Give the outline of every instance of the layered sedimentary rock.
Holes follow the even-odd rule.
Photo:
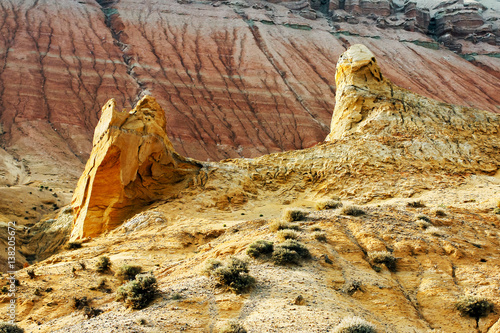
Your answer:
[[[175,196],[188,185],[201,166],[197,163],[179,156],[175,151],[166,133],[166,123],[164,111],[152,97],[146,96],[139,101],[134,109],[129,112],[116,110],[116,102],[112,98],[103,108],[101,118],[95,130],[93,142],[93,148],[85,169],[79,181],[71,204],[75,213],[73,230],[71,235],[72,239],[98,235],[114,228],[144,206],[160,199],[170,199]]]
[[[359,15],[334,8],[335,15],[342,13],[359,24],[341,22],[333,28],[327,20],[309,9],[309,4],[320,11],[323,1],[299,1],[282,3],[219,2],[209,3],[194,1],[85,1],[7,0],[2,2],[0,20],[0,142],[5,162],[0,163],[0,184],[11,185],[58,183],[66,189],[73,188],[92,149],[92,134],[100,115],[100,107],[113,95],[119,108],[131,107],[145,94],[152,94],[168,111],[168,134],[177,152],[202,160],[260,156],[264,154],[311,147],[328,135],[335,94],[334,78],[335,60],[350,45],[361,43],[368,45],[376,56],[395,58],[382,66],[386,77],[399,85],[438,100],[498,112],[500,103],[498,71],[500,60],[494,57],[499,48],[480,49],[482,42],[463,48],[465,53],[478,53],[476,66],[448,51],[424,34],[403,30],[425,31],[426,25],[425,6],[418,2],[416,7],[394,5],[394,1],[383,1],[385,11],[389,3],[393,12],[388,18],[371,12],[377,2],[363,1],[337,2],[343,8],[347,4],[364,8]],[[494,13],[483,12],[486,24],[496,24]]]
[[[404,149],[400,152],[414,160],[414,164],[434,162],[433,168],[439,167],[457,170],[470,168],[493,175],[497,172],[499,165],[495,148],[498,143],[499,127],[499,117],[482,111],[445,104],[412,93],[393,84],[382,75],[373,53],[363,45],[354,45],[341,56],[337,64],[336,79],[337,88],[336,105],[333,113],[330,133],[326,139],[333,142],[344,139],[353,140],[356,136],[360,139],[377,141],[382,145],[378,147],[379,158],[383,160],[385,153],[389,153],[397,147]]]

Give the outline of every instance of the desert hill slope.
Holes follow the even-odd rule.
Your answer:
[[[345,316],[358,316],[372,323],[379,332],[495,332],[500,330],[498,292],[500,285],[500,220],[494,210],[500,196],[499,116],[491,112],[447,104],[421,96],[399,87],[386,78],[372,52],[363,45],[353,45],[338,60],[336,74],[337,95],[331,130],[326,142],[307,149],[267,155],[253,159],[231,159],[218,162],[198,162],[177,157],[201,167],[186,181],[153,203],[142,203],[140,213],[121,223],[111,223],[90,238],[78,231],[76,235],[84,241],[80,249],[63,250],[31,266],[36,276],[30,280],[25,269],[19,273],[19,324],[34,332],[217,332],[232,319],[238,322],[249,332],[331,332]],[[116,147],[121,147],[120,154],[128,154],[117,138],[147,138],[154,121],[161,109],[152,97],[146,95],[131,112],[106,111],[96,131],[93,152],[81,179],[89,179],[86,192],[74,191],[73,210],[67,209],[46,230],[59,230],[58,240],[69,237],[72,229],[85,231],[86,224],[67,219],[74,212],[101,210],[110,216],[122,207],[115,201],[79,201],[82,192],[90,197],[104,189],[102,182],[91,182],[102,169],[106,175],[137,175],[137,182],[125,182],[116,198],[130,198],[156,191],[153,179],[172,179],[169,175],[178,172],[173,162],[166,162],[170,169],[162,167],[163,156],[176,156],[167,138],[157,135],[165,144],[150,141],[142,145],[150,164],[138,164],[136,168],[121,168]],[[99,255],[109,255],[114,273],[124,264],[137,264],[158,278],[159,294],[149,306],[141,310],[128,309],[114,298],[120,281],[109,272],[97,273],[94,267]],[[250,258],[244,253],[255,240],[269,240],[278,248],[285,234],[275,231],[275,221],[289,207],[299,207],[309,213],[288,228],[298,229],[291,233],[309,249],[312,258],[299,260],[299,264],[275,265],[270,258]],[[254,287],[239,295],[218,286],[213,278],[201,274],[209,259],[228,260],[232,255],[249,260],[249,274],[256,279]],[[490,299],[494,310],[476,318],[461,315],[454,305],[464,294]],[[87,296],[93,306],[104,311],[99,315],[87,320],[81,311],[74,311],[67,302],[69,298]],[[365,214],[355,216],[342,208],[315,211],[315,203],[336,197],[346,207],[356,203]],[[381,251],[394,258],[394,262],[375,262],[373,256]],[[50,240],[38,241],[53,251]],[[97,286],[101,277],[106,279],[105,288]],[[144,172],[140,165],[147,165],[151,173]]]
[[[93,1],[5,0],[0,7],[0,158],[0,217],[2,221],[18,220],[29,226],[54,209],[68,204],[77,180],[91,151],[93,131],[100,117],[100,108],[111,96],[115,97],[117,110],[131,108],[145,95],[153,95],[167,112],[168,135],[178,154],[206,161],[243,157],[252,158],[266,154],[312,147],[327,136],[335,99],[334,71],[336,59],[351,45],[361,43],[369,46],[376,56],[393,60],[381,63],[385,75],[397,85],[443,102],[498,112],[500,79],[498,8],[489,2],[465,1],[329,1],[297,1],[274,3],[263,1],[163,1],[149,0]],[[36,192],[40,186],[51,188],[58,196],[55,200],[45,193]]]

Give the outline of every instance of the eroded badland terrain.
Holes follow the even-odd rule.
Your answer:
[[[227,332],[228,323],[235,323],[248,332],[338,332],[345,318],[358,316],[378,332],[500,332],[500,77],[498,4],[486,1],[409,2],[391,1],[270,2],[256,1],[70,1],[58,3],[7,0],[1,2],[0,135],[0,215],[2,244],[7,244],[7,222],[17,221],[17,324],[28,332]],[[124,265],[140,266],[145,276],[157,279],[157,290],[152,300],[138,307],[119,299],[126,279],[118,274]],[[231,260],[249,269],[236,274],[238,284],[226,286],[221,276]],[[456,307],[466,297],[486,302],[480,313],[466,313]],[[8,293],[2,290],[0,319],[7,320]],[[110,259],[110,268],[102,267],[102,256]],[[0,265],[6,272],[6,252]],[[255,245],[273,246],[269,252]],[[1,284],[9,283],[4,273]]]

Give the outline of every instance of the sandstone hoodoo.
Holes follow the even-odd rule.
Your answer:
[[[431,170],[446,169],[455,172],[479,172],[493,174],[498,170],[498,151],[499,117],[495,114],[471,108],[450,105],[426,98],[396,86],[383,77],[373,54],[365,46],[357,44],[353,46],[340,57],[337,65],[336,78],[337,89],[335,109],[332,118],[331,131],[326,140],[335,142],[340,139],[357,140],[373,147],[374,151],[378,151],[378,160],[384,159],[384,154],[389,152],[392,157],[401,161],[409,158],[408,163],[427,171]]]
[[[166,121],[164,112],[154,98],[145,95],[131,112],[117,111],[115,102],[112,98],[103,108],[101,118],[95,130],[92,151],[84,172],[80,178],[72,200],[72,206],[75,212],[74,226],[71,237],[73,239],[98,235],[117,226],[126,218],[139,211],[143,206],[160,199],[168,199],[175,196],[178,192],[187,186],[200,167],[197,162],[184,158],[176,153],[166,133]]]

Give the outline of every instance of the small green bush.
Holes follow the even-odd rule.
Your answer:
[[[289,239],[295,239],[295,240],[299,238],[299,234],[295,231],[290,229],[282,229],[284,230],[279,230],[277,233],[278,239],[279,239],[283,241]]]
[[[218,282],[223,286],[228,288],[234,292],[239,294],[247,290],[252,287],[255,283],[255,279],[249,275],[248,263],[245,261],[235,257],[231,257],[225,264],[215,269],[212,274]]]
[[[99,257],[97,262],[96,265],[96,270],[101,273],[104,272],[108,271],[111,265],[111,262],[109,257],[105,256],[100,256],[102,257]]]
[[[212,274],[215,270],[223,265],[221,261],[214,259],[210,259],[208,260],[207,260],[203,269],[203,273],[208,276],[211,276]]]
[[[86,296],[80,298],[76,297],[73,297],[71,302],[71,306],[75,309],[80,310],[84,308],[85,307],[89,306],[89,301]]]
[[[269,228],[271,232],[276,232],[280,230],[286,229],[297,230],[297,231],[300,230],[300,226],[297,224],[293,223],[289,223],[281,220],[275,219],[270,223]]]
[[[283,220],[287,222],[291,222],[298,221],[302,220],[306,218],[307,214],[306,212],[300,209],[289,208],[291,209],[286,209],[283,213]]]
[[[423,201],[419,200],[417,201],[412,201],[407,203],[408,208],[409,207],[416,208],[421,208],[426,207],[425,203]]]
[[[278,265],[292,264],[296,264],[299,262],[300,258],[307,259],[311,257],[309,250],[301,243],[295,240],[290,239],[276,246],[272,256],[273,262]]]
[[[6,322],[0,322],[0,333],[23,333],[25,332],[24,329],[23,329],[19,327],[15,324],[8,323]]]
[[[258,240],[251,244],[250,244],[246,252],[249,256],[253,258],[257,258],[262,255],[272,254],[274,247],[273,242],[262,240]]]
[[[493,211],[494,214],[500,214],[500,208],[495,208]]]
[[[141,273],[142,269],[142,267],[141,266],[127,265],[122,265],[115,274],[116,277],[123,281],[126,280],[134,280],[137,274]]]
[[[78,249],[82,247],[82,242],[76,241],[74,242],[69,242],[66,246],[66,248],[70,250],[74,249]]]
[[[459,300],[455,305],[457,309],[464,316],[469,316],[477,319],[477,320],[481,317],[487,316],[493,310],[494,306],[492,302],[486,299],[476,296],[471,295],[467,296],[462,296]]]
[[[95,317],[99,315],[104,311],[102,310],[97,308],[86,306],[83,310],[84,316],[85,316],[89,319]]]
[[[311,236],[315,239],[320,242],[327,242],[326,232],[320,231],[315,231]]]
[[[36,275],[35,271],[33,270],[35,269],[27,269],[27,274],[30,279],[35,279]]]
[[[390,252],[386,251],[377,251],[375,252],[371,252],[368,256],[370,263],[375,264],[385,264],[386,267],[391,271],[395,271],[396,269],[396,258]]]
[[[431,226],[429,226],[425,231],[425,232],[434,236],[440,237],[445,235],[445,232],[441,229],[437,227]]]
[[[335,209],[342,207],[342,203],[340,201],[336,200],[328,199],[330,200],[323,200],[316,203],[315,206],[316,210],[320,210]]]
[[[417,220],[421,220],[431,223],[431,219],[428,216],[424,215],[417,215]]]
[[[272,259],[275,264],[278,265],[294,264],[298,264],[300,260],[300,258],[299,254],[295,251],[280,247],[276,247],[272,255]]]
[[[180,300],[182,297],[183,296],[179,293],[178,292],[174,292],[171,296],[170,299],[175,300]]]
[[[340,213],[343,215],[356,216],[366,215],[365,211],[360,208],[356,206],[350,205],[351,206],[346,206],[342,208]]]
[[[377,333],[374,325],[361,318],[357,317],[346,317],[336,326],[333,332],[336,333]]]
[[[231,321],[218,332],[221,333],[247,333],[246,329],[240,324],[238,322],[232,321]]]
[[[279,243],[279,247],[288,249],[297,252],[301,258],[308,259],[311,257],[309,250],[301,243],[295,240],[286,240],[286,241],[280,244]]]
[[[146,273],[136,275],[135,280],[129,282],[124,285],[119,287],[117,291],[117,300],[124,301],[126,306],[135,309],[141,309],[147,306],[147,304],[153,300],[157,292],[157,283],[156,279],[153,275]]]
[[[424,230],[425,230],[430,227],[432,226],[432,224],[424,220],[418,220],[415,222],[417,226]]]
[[[444,210],[440,209],[433,209],[432,212],[436,217],[443,217],[447,216],[447,215]]]

